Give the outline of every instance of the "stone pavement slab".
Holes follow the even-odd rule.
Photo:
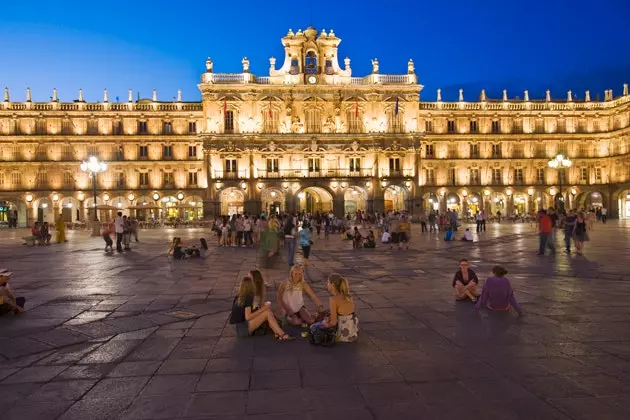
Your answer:
[[[441,235],[420,233],[414,225],[410,250],[390,250],[388,246],[352,251],[351,243],[333,235],[327,240],[316,237],[305,278],[325,302],[327,275],[337,271],[349,279],[362,329],[357,343],[326,348],[311,347],[305,340],[280,344],[269,337],[237,338],[228,320],[232,299],[241,278],[257,265],[259,255],[255,249],[218,248],[210,231],[191,229],[163,229],[143,231],[132,251],[121,255],[104,253],[100,238],[89,238],[85,232],[69,232],[69,243],[31,248],[18,246],[23,231],[0,230],[0,266],[13,270],[12,289],[28,298],[24,315],[0,317],[0,404],[4,418],[55,419],[367,419],[457,419],[461,418],[540,419],[630,418],[630,309],[629,224],[611,220],[607,225],[596,224],[584,256],[568,255],[537,257],[537,236],[530,224],[489,224],[487,233],[475,234],[476,243],[444,242]],[[526,317],[473,311],[470,302],[454,302],[451,281],[460,258],[467,258],[483,280],[495,264],[505,265]],[[205,236],[212,246],[205,260],[172,261],[165,256],[173,236],[181,236],[186,244]],[[287,275],[286,261],[282,257],[275,268],[261,270],[270,287],[267,297],[274,302],[277,288]],[[556,241],[561,251],[562,232]]]

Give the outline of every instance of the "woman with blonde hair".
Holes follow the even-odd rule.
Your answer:
[[[256,288],[254,281],[251,277],[244,277],[240,285],[238,294],[234,299],[232,310],[230,318],[230,323],[235,325],[237,336],[242,337],[252,336],[259,328],[268,325],[275,335],[275,338],[280,341],[289,341],[295,338],[284,332],[278,323],[271,309],[271,302],[266,302],[260,307],[255,310],[254,306],[255,292]]]
[[[323,312],[324,308],[321,302],[310,286],[304,281],[304,272],[303,267],[299,264],[294,264],[289,273],[289,279],[280,284],[277,294],[277,300],[280,305],[280,315],[284,315],[291,325],[298,326],[303,323],[311,325],[316,319],[309,312],[305,306],[303,295],[304,291],[310,297],[317,307],[319,313]]]
[[[359,327],[358,319],[355,313],[355,305],[349,289],[349,285],[348,280],[336,273],[329,275],[327,287],[331,296],[329,299],[329,312],[323,321],[315,323],[310,327],[312,333],[334,329],[336,336],[336,341],[345,342],[352,342],[357,340]]]

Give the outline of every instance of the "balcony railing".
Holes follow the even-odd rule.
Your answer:
[[[216,179],[240,179],[247,178],[248,176],[248,170],[244,169],[246,170],[227,171],[219,170],[214,170],[213,173],[213,178]]]
[[[414,169],[402,169],[398,170],[392,169],[388,169],[384,171],[383,172],[382,176],[395,178],[396,177],[410,177],[414,176]]]
[[[373,168],[366,168],[352,171],[349,169],[327,169],[314,170],[304,169],[295,169],[272,171],[263,170],[257,169],[257,176],[260,178],[270,178],[274,179],[281,178],[323,178],[346,177],[369,177],[373,176]]]

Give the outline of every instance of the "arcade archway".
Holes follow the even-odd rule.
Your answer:
[[[344,214],[355,213],[358,211],[366,211],[367,205],[367,192],[363,188],[355,186],[351,186],[345,190],[344,195]]]
[[[221,215],[226,216],[230,216],[234,214],[242,214],[244,211],[244,202],[245,198],[243,192],[239,188],[230,187],[222,191],[220,197]]]
[[[386,211],[402,211],[406,210],[406,197],[407,191],[403,188],[399,186],[391,185],[385,189],[384,194],[384,206]]]
[[[312,213],[319,212],[328,212],[333,211],[333,198],[331,193],[325,189],[320,187],[307,187],[298,192],[297,197],[298,204],[297,207],[300,212]]]
[[[262,209],[267,215],[274,214],[279,214],[285,210],[285,193],[279,188],[273,187],[269,187],[264,189],[261,194]]]

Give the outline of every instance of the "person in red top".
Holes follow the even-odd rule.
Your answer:
[[[553,223],[551,218],[544,209],[539,212],[537,217],[539,228],[539,239],[540,237],[539,250],[538,255],[544,255],[547,247],[550,248],[551,252],[555,255],[555,245],[551,239],[552,233],[552,227]]]

